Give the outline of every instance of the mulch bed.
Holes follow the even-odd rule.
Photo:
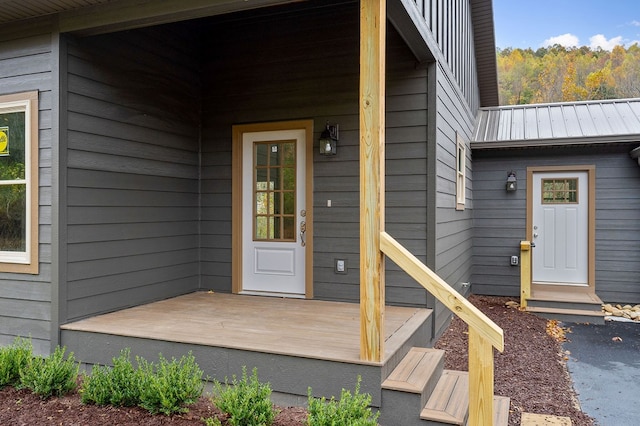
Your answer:
[[[566,365],[567,359],[562,351],[561,343],[564,333],[554,322],[522,311],[515,306],[509,307],[505,303],[516,300],[500,297],[480,296],[472,295],[469,300],[504,330],[505,350],[501,353],[494,351],[494,394],[512,398],[508,425],[519,426],[522,412],[569,417],[573,426],[593,426],[594,421],[580,410],[577,399]],[[455,317],[451,324],[434,347],[446,350],[445,359],[445,368],[450,369],[468,371],[467,345],[468,337],[466,324]]]
[[[570,417],[574,426],[593,425],[593,421],[577,407],[575,393],[568,375],[564,355],[558,340],[562,337],[562,330],[550,327],[546,320],[505,305],[510,299],[497,297],[471,296],[470,300],[502,328],[505,334],[505,352],[495,354],[495,394],[511,397],[511,408],[509,424],[515,426],[520,424],[521,413],[526,412]],[[83,405],[77,393],[58,398],[44,400],[24,390],[5,388],[0,391],[0,425],[62,425],[66,426],[85,425],[135,426],[142,425],[203,425],[202,418],[217,416],[224,420],[223,415],[213,406],[209,398],[203,397],[186,414],[169,416],[161,415],[151,415],[141,408],[120,408]],[[438,341],[436,347],[447,351],[444,364],[446,369],[467,370],[467,329],[465,324],[456,318]],[[306,409],[298,407],[278,407],[281,411],[275,420],[274,426],[301,426],[305,424]]]

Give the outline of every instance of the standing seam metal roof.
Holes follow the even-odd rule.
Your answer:
[[[478,113],[472,146],[479,148],[503,148],[521,146],[555,145],[636,141],[640,142],[640,98],[635,99],[624,99],[510,106],[491,108],[482,108]]]

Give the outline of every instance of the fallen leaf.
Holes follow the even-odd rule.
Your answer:
[[[565,335],[568,330],[560,326],[559,322],[556,320],[549,320],[546,325],[546,333],[555,340],[559,342],[563,342],[567,340]]]

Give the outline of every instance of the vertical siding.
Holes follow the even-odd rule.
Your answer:
[[[479,98],[473,27],[472,14],[469,0],[415,0],[416,11],[424,18],[424,24],[435,40],[436,48],[440,51],[448,72],[450,72],[458,87],[462,92],[467,104],[474,110],[479,107]]]
[[[303,6],[290,8],[290,13],[275,16],[213,23],[207,45],[211,46],[204,73],[208,78],[205,82],[202,185],[202,287],[223,291],[231,291],[231,125],[239,123],[310,118],[315,120],[315,142],[327,121],[341,125],[337,157],[321,157],[314,148],[314,296],[321,299],[359,301],[359,171],[358,124],[359,44],[357,3],[337,7],[310,11]],[[426,70],[415,68],[415,61],[396,32],[390,28],[388,37],[387,160],[387,229],[423,259],[426,252]],[[391,303],[421,304],[426,297],[407,276],[390,266],[387,278],[387,301]],[[347,259],[348,275],[338,275],[333,272],[334,257]],[[327,208],[327,200],[332,200],[332,208]]]
[[[192,291],[199,286],[198,210],[199,206],[198,179],[199,65],[196,53],[195,29],[175,25],[72,40],[68,46],[67,141],[66,160],[67,198],[67,255],[66,319],[71,320]]]
[[[640,198],[640,167],[628,155],[630,147],[621,147],[534,151],[530,150],[511,153],[474,152],[474,260],[473,293],[519,296],[520,268],[508,266],[510,256],[519,254],[519,242],[525,238],[526,203],[526,167],[552,165],[579,165],[594,164],[596,168],[596,281],[595,286],[596,292],[604,301],[640,304],[640,288],[638,284],[640,251]],[[510,170],[514,170],[518,178],[518,189],[516,193],[507,194],[504,188],[507,174]]]
[[[38,275],[0,273],[0,346],[12,343],[16,336],[31,337],[35,352],[42,354],[50,353],[51,313],[51,264],[52,174],[51,169],[52,147],[52,108],[55,102],[52,98],[52,68],[57,62],[52,55],[52,38],[49,27],[45,21],[33,28],[22,26],[11,33],[11,27],[4,27],[0,33],[0,94],[39,90],[39,155],[40,159],[39,174],[39,258],[40,266]]]

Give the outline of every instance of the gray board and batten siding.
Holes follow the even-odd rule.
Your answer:
[[[52,165],[55,155],[51,147],[57,145],[56,100],[58,87],[56,81],[58,58],[58,45],[56,37],[51,35],[48,22],[40,22],[28,27],[4,26],[0,31],[0,86],[2,94],[38,91],[39,121],[39,207],[39,271],[37,275],[25,274],[0,273],[0,346],[12,343],[16,335],[30,335],[36,353],[49,353],[52,334],[57,334],[57,329],[52,329],[52,282],[55,278],[56,268],[52,261],[56,257],[52,245],[52,225],[56,207],[54,202],[56,191],[52,184],[53,176],[56,172]]]

